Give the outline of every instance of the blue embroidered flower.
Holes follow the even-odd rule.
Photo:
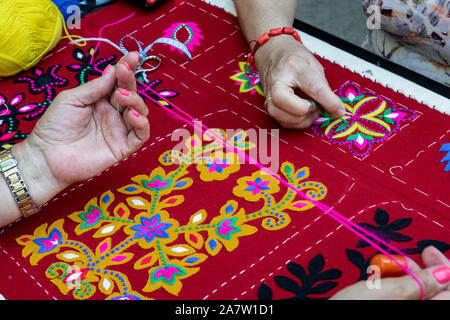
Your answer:
[[[271,181],[264,181],[259,177],[258,177],[254,180],[256,181],[247,181],[247,183],[248,187],[244,190],[247,191],[252,191],[253,195],[255,195],[265,190],[270,190],[270,187],[268,186],[270,182]]]
[[[161,222],[161,218],[158,213],[149,219],[141,216],[141,224],[137,225],[131,227],[131,230],[137,231],[134,236],[137,239],[144,237],[146,241],[150,243],[156,238],[168,238],[170,237],[166,230],[170,228],[173,224]]]
[[[36,243],[36,244],[40,246],[39,250],[38,248],[38,253],[46,253],[51,251],[55,249],[61,242],[62,244],[62,236],[61,232],[57,229],[53,229],[50,234],[49,237],[45,238],[38,238],[32,241]]]

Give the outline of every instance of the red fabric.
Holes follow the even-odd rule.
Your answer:
[[[444,171],[445,163],[439,163],[444,155],[438,148],[450,140],[449,118],[429,107],[318,56],[325,69],[331,88],[338,90],[349,82],[362,91],[374,93],[380,98],[395,102],[395,110],[407,110],[409,119],[398,123],[398,128],[390,137],[379,143],[373,143],[366,154],[351,153],[349,144],[336,144],[330,139],[321,135],[323,128],[298,131],[280,130],[280,165],[288,160],[297,169],[309,167],[309,181],[319,182],[326,186],[328,192],[322,202],[370,230],[419,261],[420,253],[426,245],[433,244],[449,256],[449,173]],[[279,230],[265,230],[260,219],[245,223],[257,229],[254,234],[240,237],[238,246],[229,253],[224,246],[214,257],[203,247],[194,251],[208,258],[192,268],[199,268],[196,273],[185,278],[179,276],[182,286],[177,295],[162,287],[150,292],[143,291],[149,277],[149,269],[134,270],[134,263],[152,251],[135,245],[123,251],[134,254],[130,261],[106,268],[126,276],[131,286],[126,292],[156,299],[218,299],[297,298],[312,299],[329,297],[339,290],[366,277],[367,261],[377,252],[316,207],[302,212],[289,211],[290,224]],[[248,130],[252,128],[280,129],[276,122],[267,115],[263,108],[264,98],[255,89],[240,93],[239,82],[229,78],[239,72],[239,63],[244,61],[248,48],[235,19],[221,10],[198,1],[170,1],[151,12],[138,12],[131,20],[105,30],[102,36],[116,43],[128,33],[146,45],[164,35],[164,31],[175,23],[190,22],[197,24],[202,36],[191,49],[193,59],[189,62],[178,51],[162,45],[156,45],[152,51],[164,59],[161,68],[149,77],[156,91],[175,91],[178,95],[167,99],[211,128]],[[103,299],[124,296],[119,280],[108,280],[114,287],[109,291],[99,287],[105,284],[103,275],[85,278],[88,270],[82,265],[80,274],[93,288],[94,294],[76,297],[73,290],[62,291],[48,275],[48,269],[52,263],[62,262],[61,255],[75,249],[61,248],[53,250],[32,266],[29,255],[23,253],[26,244],[38,238],[28,239],[40,225],[47,224],[46,233],[57,220],[64,219],[62,229],[71,241],[78,241],[93,252],[111,248],[108,244],[98,245],[107,238],[92,237],[99,228],[77,235],[74,231],[79,224],[68,217],[75,212],[82,212],[88,202],[110,190],[115,198],[110,211],[121,202],[125,204],[128,196],[116,191],[132,183],[131,178],[140,175],[149,175],[156,167],[163,167],[168,172],[177,167],[164,167],[157,159],[180,142],[171,140],[172,131],[183,127],[193,133],[193,129],[147,100],[150,109],[151,139],[142,149],[113,167],[87,181],[71,186],[48,203],[39,214],[12,224],[0,230],[0,292],[7,299]],[[247,163],[223,181],[207,182],[201,179],[195,166],[190,167],[188,176],[194,181],[191,187],[170,193],[166,200],[176,205],[164,209],[180,226],[188,223],[190,218],[203,209],[209,214],[204,223],[218,216],[221,208],[232,199],[249,214],[261,207],[262,201],[253,202],[234,196],[233,191],[241,177],[251,177],[258,169]],[[14,79],[44,72],[56,64],[62,65],[56,74],[67,79],[58,87],[50,85],[56,92],[79,85],[76,66],[71,71],[66,67],[78,62],[75,47],[64,40],[37,67],[13,79],[4,79],[0,84],[0,92],[9,103],[16,94],[24,93],[24,100],[19,106],[43,101],[44,93],[30,93],[27,83],[14,83]],[[118,3],[83,19],[83,36],[95,36],[101,26],[129,15],[137,9],[128,3]],[[26,121],[23,114],[17,114],[21,133],[29,133],[37,120]],[[94,61],[121,54],[105,44],[101,44],[99,54]],[[116,245],[127,238],[122,228],[111,236],[111,246]],[[188,244],[181,234],[170,246]],[[279,201],[287,189],[281,186],[275,197]],[[174,195],[184,195],[184,202],[180,204],[175,200]],[[81,50],[86,56],[88,47],[96,46],[94,41]],[[131,209],[131,219],[143,211]],[[125,42],[129,51],[135,50],[131,42]],[[189,256],[169,258],[176,260],[186,260]],[[6,131],[4,122],[0,128],[3,135]],[[98,68],[102,70],[107,64],[99,63]],[[88,74],[88,80],[95,78],[96,74]],[[294,283],[298,285],[296,293],[292,292]],[[209,236],[200,232],[206,242]],[[307,286],[309,280],[317,286]]]

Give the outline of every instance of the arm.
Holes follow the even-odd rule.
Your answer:
[[[256,66],[259,72],[266,98],[268,113],[286,128],[308,128],[321,112],[318,108],[317,102],[335,117],[341,117],[345,114],[344,106],[339,97],[332,92],[326,79],[323,68],[308,49],[289,35],[282,35],[273,37],[256,51],[255,58]],[[275,2],[270,0],[234,0],[243,32],[247,40],[256,40],[265,32],[277,27],[292,27],[297,6],[297,0],[288,0]],[[309,99],[303,99],[295,93],[295,89],[299,89],[313,100],[312,104]]]

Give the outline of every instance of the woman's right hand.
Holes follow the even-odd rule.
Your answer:
[[[266,107],[269,114],[285,128],[298,129],[309,127],[322,111],[318,107],[317,102],[333,116],[339,118],[345,115],[345,108],[343,103],[337,95],[333,93],[326,79],[323,67],[306,47],[289,35],[279,35],[270,39],[256,51],[255,58],[256,66],[259,71],[266,99]],[[312,99],[303,99],[296,94],[295,89],[299,89]]]

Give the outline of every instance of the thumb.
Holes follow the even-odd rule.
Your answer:
[[[115,67],[112,66],[100,77],[75,88],[65,91],[66,96],[75,106],[80,107],[85,107],[93,104],[101,99],[110,95],[113,93],[116,80],[116,72]]]

